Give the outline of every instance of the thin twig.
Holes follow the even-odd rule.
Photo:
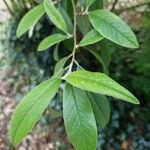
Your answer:
[[[150,5],[150,2],[147,2],[139,4],[133,6],[119,9],[120,10],[115,10],[116,13],[122,13],[122,12],[130,10],[135,9],[139,7],[145,6],[146,5]]]
[[[115,7],[118,2],[118,0],[115,0],[113,4],[112,5],[111,11],[114,11],[115,9]]]

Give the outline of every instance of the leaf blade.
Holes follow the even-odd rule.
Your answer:
[[[96,149],[97,134],[97,130],[95,120],[90,103],[85,92],[70,85],[71,84],[66,84],[65,87],[65,89],[63,97],[63,110],[65,126],[70,139],[75,148],[80,150],[81,149],[92,150]]]
[[[79,46],[80,47],[81,47],[93,44],[103,39],[103,36],[102,36],[94,29],[92,30],[86,34],[84,38],[80,41]]]
[[[52,2],[51,0],[50,1],[48,0],[44,0],[44,7],[47,14],[50,19],[55,25],[57,27],[64,32],[68,34],[68,31],[67,26],[63,17],[60,13],[56,8]]]
[[[97,125],[101,128],[104,128],[107,124],[109,122],[110,116],[110,108],[108,100],[106,97],[106,96],[98,94],[87,92],[87,94],[91,103],[91,107],[92,106],[96,121]]]
[[[96,10],[89,13],[89,17],[90,21],[93,26],[101,35],[115,43],[125,47],[132,48],[137,48],[139,47],[135,34],[133,32],[127,25],[123,20],[114,14],[106,10]]]
[[[25,15],[21,20],[19,24],[17,29],[17,33],[16,33],[18,38],[20,37],[33,26],[37,23],[40,18],[44,15],[45,11],[42,3],[41,5],[39,5],[32,9],[26,14]]]
[[[41,51],[45,50],[50,47],[68,38],[66,35],[64,35],[57,33],[58,34],[54,34],[49,36],[42,40],[38,47],[38,51]]]
[[[45,81],[30,91],[22,100],[18,105],[14,113],[13,114],[11,121],[10,136],[11,134],[11,141],[13,145],[16,145],[27,135],[34,125],[39,119],[42,114],[48,105],[50,101],[55,95],[58,89],[60,84],[60,80],[58,79],[50,79]]]
[[[134,104],[139,104],[139,102],[137,98],[126,89],[120,85],[112,79],[110,78],[106,75],[102,73],[99,73],[95,72],[95,73],[87,71],[75,71],[68,75],[65,79],[66,81],[74,86],[83,90],[86,90],[94,93],[106,95],[114,97]]]

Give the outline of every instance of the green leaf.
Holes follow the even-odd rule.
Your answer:
[[[79,88],[83,90],[85,90],[96,93],[110,96],[126,101],[135,104],[139,104],[139,102],[137,98],[126,89],[120,85],[112,79],[106,75],[102,73],[99,73],[95,72],[95,73],[87,71],[77,71],[70,73],[65,79],[66,81],[74,86]]]
[[[138,48],[139,46],[135,35],[132,30],[128,27],[126,23],[117,16],[114,14],[106,10],[96,10],[89,13],[89,17],[90,21],[95,29],[104,37],[119,45],[131,48]]]
[[[58,52],[59,42],[54,49],[53,56],[53,57],[55,61],[59,61],[59,57]]]
[[[92,110],[91,105],[87,96],[85,92],[70,85],[71,84],[66,84],[65,87],[65,89],[63,97],[63,111],[65,127],[71,141],[75,148],[75,149],[80,150],[96,150],[97,136],[97,129],[95,120],[94,115]]]
[[[88,8],[96,1],[94,0],[85,0],[86,2],[86,7]]]
[[[10,133],[11,137],[11,141],[13,145],[16,145],[21,142],[21,141],[30,131],[34,125],[39,119],[42,114],[48,105],[51,100],[55,95],[58,90],[60,84],[60,80],[58,79],[51,79],[42,83],[30,91],[21,101],[18,105],[15,111],[12,116],[11,123]]]
[[[80,41],[79,46],[80,47],[85,46],[96,43],[97,42],[103,39],[103,37],[94,29],[92,30],[86,34],[84,38]]]
[[[110,43],[107,39],[103,39],[102,41],[98,43],[98,49],[100,52],[101,56],[105,63],[107,67],[110,65],[111,59],[111,46],[109,46],[108,41]]]
[[[45,11],[43,5],[41,5],[43,4],[39,5],[32,9],[26,14],[25,15],[21,20],[18,26],[17,31],[17,37],[19,38],[21,36],[33,26],[37,23],[40,18],[44,15]]]
[[[94,50],[92,50],[88,48],[85,48],[94,56],[95,56],[96,59],[101,63],[103,67],[103,71],[105,74],[109,74],[109,72],[106,64],[101,56],[98,51],[93,49]]]
[[[55,74],[62,71],[63,68],[65,64],[70,57],[71,56],[67,56],[61,59],[61,60],[56,63],[54,73]]]
[[[41,42],[38,47],[38,51],[42,51],[45,50],[50,47],[56,44],[57,43],[58,43],[68,38],[66,35],[64,35],[57,33],[58,34],[51,35],[47,37],[43,40]]]
[[[58,9],[59,9],[60,12],[64,18],[64,19],[66,22],[67,27],[70,34],[71,33],[72,35],[73,29],[73,25],[71,20],[66,11],[59,5]]]
[[[90,26],[91,26],[87,15],[82,16],[84,15],[77,15],[77,24],[79,28],[79,29],[83,35],[86,35],[88,32],[90,28]]]
[[[107,124],[109,122],[110,116],[110,108],[108,100],[106,97],[106,96],[98,94],[87,92],[88,97],[91,103],[92,107],[95,117],[97,125],[101,128],[104,128]]]
[[[89,10],[103,9],[103,0],[96,0],[90,8]]]
[[[55,25],[57,27],[61,30],[68,34],[68,31],[67,26],[63,17],[60,13],[56,8],[51,0],[44,0],[44,7],[47,14],[50,19]]]

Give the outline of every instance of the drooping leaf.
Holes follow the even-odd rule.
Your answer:
[[[70,34],[72,34],[73,30],[73,25],[71,20],[66,11],[59,5],[59,7],[58,8],[64,18],[64,19],[66,22],[67,27]]]
[[[103,39],[103,36],[102,36],[94,29],[92,30],[86,34],[84,38],[80,41],[79,46],[80,47],[85,46],[96,43],[97,42]]]
[[[11,141],[13,145],[17,145],[30,131],[36,122],[37,122],[44,111],[53,97],[54,97],[59,87],[60,83],[60,79],[50,79],[42,83],[30,91],[21,101],[18,105],[14,113],[13,114],[11,121],[10,136],[11,134]]]
[[[94,115],[92,110],[91,105],[87,96],[85,92],[70,85],[71,84],[66,84],[65,87],[65,89],[63,97],[63,111],[65,127],[71,141],[75,148],[75,149],[80,150],[96,150],[97,136],[97,129],[95,120]]]
[[[37,23],[40,18],[44,15],[45,11],[42,3],[41,5],[39,5],[32,9],[26,14],[25,15],[21,20],[18,26],[17,31],[17,37],[19,38],[21,36],[33,26]]]
[[[98,94],[87,92],[88,97],[91,103],[92,107],[95,117],[97,125],[101,128],[104,128],[107,124],[109,122],[110,116],[110,108],[108,100],[106,97],[106,96]]]
[[[105,63],[107,67],[110,65],[111,59],[111,46],[109,46],[108,42],[110,41],[106,39],[104,39],[98,43],[98,51],[100,51],[101,56]]]
[[[44,7],[47,14],[50,19],[55,25],[57,27],[61,30],[68,34],[68,31],[67,26],[63,17],[61,14],[56,8],[51,0],[44,0]]]
[[[38,47],[38,51],[42,51],[47,49],[48,48],[56,44],[57,43],[58,43],[68,38],[66,35],[64,35],[57,33],[58,34],[54,34],[47,37],[43,40],[41,42]]]
[[[81,88],[79,89],[85,90],[96,93],[110,96],[126,101],[135,104],[139,104],[139,102],[137,98],[126,89],[122,86],[120,85],[112,79],[106,75],[102,73],[99,73],[95,72],[95,73],[87,71],[77,71],[70,73],[65,80],[69,83],[76,87]]]
[[[58,72],[61,72],[65,64],[70,57],[71,56],[67,56],[63,58],[59,61],[58,61],[56,65],[55,64],[54,74]]]
[[[97,50],[93,49],[91,49],[87,48],[88,51],[94,56],[95,56],[96,59],[101,63],[103,68],[103,72],[106,74],[109,74],[109,72],[106,64],[101,56]]]
[[[135,35],[132,30],[128,27],[126,23],[117,16],[114,14],[106,10],[96,10],[89,13],[89,18],[91,23],[96,30],[104,37],[119,45],[131,48],[138,48],[139,46]]]

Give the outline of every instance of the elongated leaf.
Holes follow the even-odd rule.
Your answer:
[[[102,73],[95,73],[87,71],[75,71],[68,75],[65,80],[69,83],[76,87],[81,88],[79,89],[85,90],[96,93],[105,95],[112,96],[119,99],[135,104],[139,104],[139,102],[137,98],[133,95],[126,89],[120,85],[112,79],[106,75]]]
[[[86,2],[86,7],[90,7],[95,1],[96,0],[85,0]]]
[[[95,49],[92,50],[88,48],[86,49],[94,56],[95,56],[96,59],[101,63],[103,67],[103,71],[105,74],[109,74],[109,72],[106,64],[101,56],[98,51],[94,50]]]
[[[84,38],[80,41],[79,46],[80,47],[85,46],[96,43],[97,42],[103,39],[103,36],[102,36],[94,29],[92,30],[86,34]]]
[[[66,84],[63,98],[63,109],[64,121],[67,133],[68,134],[71,141],[75,148],[75,149],[80,150],[96,150],[97,133],[97,129],[95,120],[89,100],[85,92],[70,85],[71,84]]]
[[[48,105],[51,100],[55,95],[58,89],[60,84],[60,80],[58,79],[51,79],[42,83],[29,92],[22,100],[17,107],[14,113],[13,114],[11,121],[11,126],[10,131],[11,137],[11,141],[13,145],[17,145],[30,131],[34,125],[39,119],[42,114]]]
[[[100,51],[101,56],[105,63],[107,67],[110,65],[111,59],[111,46],[107,43],[109,42],[110,44],[109,40],[105,39],[102,40],[102,41],[98,43],[98,51]]]
[[[59,43],[58,43],[55,48],[53,53],[53,57],[55,61],[59,61],[59,54],[58,53]]]
[[[67,56],[63,58],[59,61],[57,63],[55,67],[54,74],[58,72],[61,72],[65,64],[70,57],[71,56]]]
[[[77,24],[79,28],[79,29],[83,35],[86,35],[87,34],[89,30],[91,25],[90,24],[90,20],[89,22],[88,16],[84,15],[86,16],[81,15],[77,15]]]
[[[89,17],[90,21],[95,29],[104,37],[119,45],[131,48],[138,48],[139,46],[135,35],[132,30],[128,27],[126,23],[117,16],[114,14],[106,10],[96,10],[89,13]]]
[[[95,117],[97,125],[101,128],[104,128],[107,124],[109,122],[110,116],[110,108],[108,100],[106,97],[106,96],[98,94],[87,92],[88,97],[91,103],[92,107]]]
[[[63,17],[60,13],[56,8],[51,0],[44,0],[44,7],[47,14],[50,19],[55,25],[57,27],[61,30],[65,32],[66,33],[68,33],[67,26]]]
[[[44,15],[45,11],[43,6],[42,4],[38,6],[37,6],[28,12],[21,20],[18,26],[17,31],[17,37],[19,38],[21,36],[33,26],[37,23],[40,18]]]
[[[64,19],[66,22],[67,27],[70,34],[72,34],[73,30],[73,25],[71,20],[66,11],[59,5],[59,7],[58,7],[60,12],[64,18]]]
[[[47,37],[42,41],[41,42],[38,47],[38,51],[42,51],[45,50],[50,47],[56,44],[57,43],[58,43],[68,38],[66,35],[64,35],[57,33],[58,34],[51,35]]]

